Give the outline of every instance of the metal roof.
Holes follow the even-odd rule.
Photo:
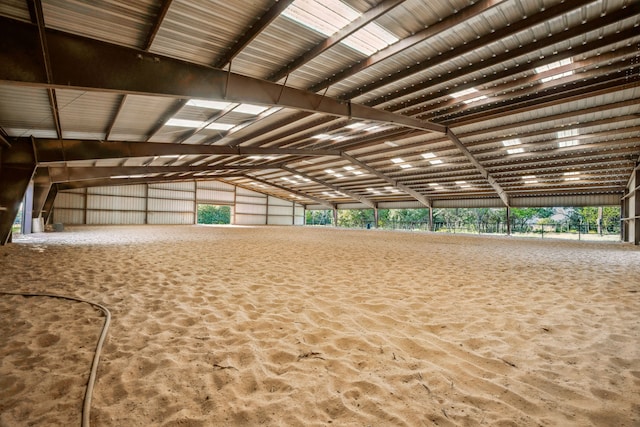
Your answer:
[[[153,180],[217,179],[309,206],[393,206],[398,203],[440,206],[450,200],[452,206],[525,205],[582,200],[609,202],[622,194],[640,157],[640,0],[452,0],[433,2],[418,0],[345,0],[361,17],[332,36],[326,36],[282,14],[293,0],[220,1],[168,0],[101,1],[94,4],[76,0],[11,0],[0,3],[0,127],[9,142],[33,136],[36,149],[49,153],[57,146],[62,153],[40,156],[38,168],[64,168],[69,173],[52,175],[60,188],[142,182],[145,178],[109,179],[109,174],[140,176],[147,167]],[[342,43],[347,36],[374,22],[399,40],[368,56]],[[207,104],[203,101],[223,101],[228,104]],[[85,147],[80,156],[73,147]]]

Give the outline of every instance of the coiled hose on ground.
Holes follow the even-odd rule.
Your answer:
[[[82,418],[81,427],[90,427],[90,413],[92,393],[96,377],[98,364],[102,348],[111,319],[111,313],[107,308],[99,304],[79,298],[54,294],[38,293],[25,293],[0,291],[0,294],[27,297],[46,297],[64,299],[79,302],[86,303],[99,309],[104,313],[105,318],[100,336],[97,342],[95,351],[91,366],[91,369],[84,396],[82,412]]]

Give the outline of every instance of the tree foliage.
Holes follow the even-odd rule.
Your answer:
[[[198,210],[197,214],[198,224],[230,224],[231,216],[231,210],[230,206],[220,206],[200,204],[198,206]]]

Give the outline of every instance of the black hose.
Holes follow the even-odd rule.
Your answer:
[[[100,336],[96,345],[96,348],[92,362],[91,369],[87,385],[83,402],[81,427],[90,427],[90,413],[92,393],[96,377],[98,364],[102,348],[111,319],[111,313],[107,308],[99,304],[79,298],[54,294],[34,293],[17,293],[0,291],[0,294],[27,297],[47,297],[63,299],[89,304],[101,310],[105,314],[105,319]]]

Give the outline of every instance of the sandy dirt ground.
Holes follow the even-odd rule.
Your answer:
[[[0,248],[0,291],[40,292],[74,296],[104,304],[114,315],[101,358],[91,408],[91,426],[640,426],[640,248],[620,243],[595,243],[401,232],[300,227],[117,226],[72,228],[60,233],[37,233]],[[50,298],[0,295],[0,426],[80,425],[82,400],[96,341],[103,323],[103,314],[88,304]]]

